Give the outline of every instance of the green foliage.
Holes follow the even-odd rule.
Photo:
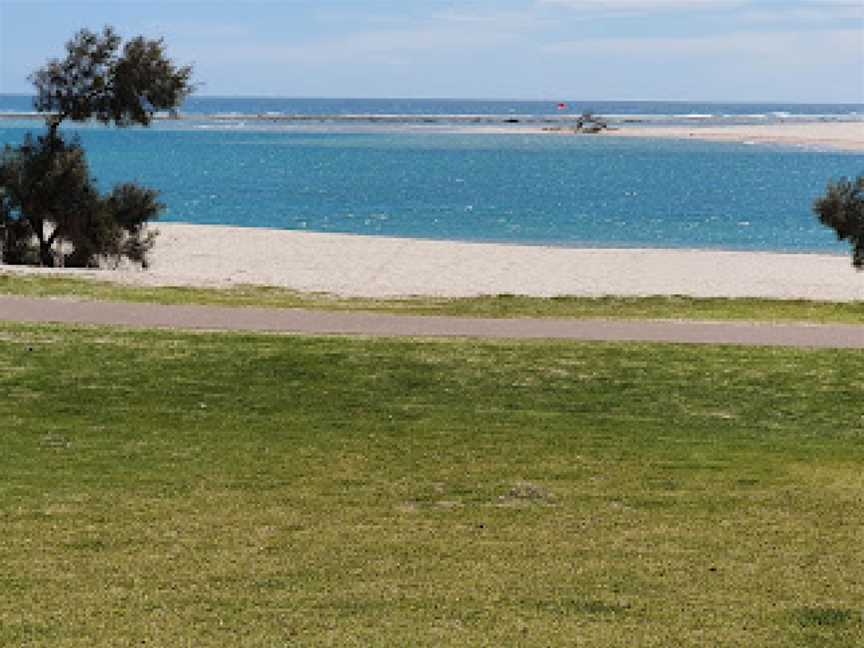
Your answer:
[[[859,176],[854,182],[845,178],[835,183],[829,183],[825,195],[816,200],[813,208],[821,223],[835,230],[838,240],[848,240],[852,246],[853,266],[859,270],[864,269],[864,176]]]
[[[38,91],[35,106],[39,112],[49,113],[49,124],[67,119],[81,121],[93,118],[103,123],[127,126],[135,124],[149,125],[154,111],[176,108],[191,91],[191,66],[177,67],[166,57],[164,41],[138,37],[129,41],[119,53],[121,39],[111,27],[107,26],[98,34],[83,28],[66,45],[67,56],[62,60],[55,59],[29,77]]]
[[[124,183],[115,187],[104,203],[106,209],[115,224],[112,252],[118,258],[124,257],[147,266],[146,254],[154,243],[155,233],[146,230],[146,223],[155,218],[164,209],[164,205],[158,201],[158,191],[141,187],[133,183]]]
[[[117,126],[149,125],[155,111],[175,108],[192,91],[190,66],[177,67],[167,58],[163,40],[131,39],[120,52],[121,39],[111,27],[105,27],[99,35],[84,28],[66,44],[66,58],[53,60],[30,76],[36,88],[35,108],[46,115],[47,134],[36,138],[28,134],[23,144],[16,148],[7,146],[0,157],[0,262],[48,265],[97,266],[106,262],[115,264],[124,258],[147,267],[147,253],[154,243],[154,234],[146,230],[147,222],[157,218],[164,207],[158,200],[158,192],[129,183],[120,185],[104,198],[98,193],[79,141],[66,142],[58,130],[64,120],[80,121],[92,119]]]
[[[58,134],[33,137],[28,134],[23,145],[16,148],[7,146],[0,157],[0,188],[3,198],[0,213],[4,227],[4,237],[0,246],[0,260],[9,263],[38,262],[47,266],[60,265],[82,267],[98,265],[100,261],[118,261],[124,257],[146,266],[146,255],[153,243],[153,235],[145,230],[146,222],[157,217],[163,206],[156,200],[157,192],[130,184],[120,185],[106,198],[101,197],[90,174],[84,151],[77,140],[67,141]]]
[[[16,209],[13,205],[14,198],[0,175],[0,261],[19,264],[38,263],[38,255],[33,255],[30,243],[34,237],[33,231],[29,221],[15,217]],[[3,174],[6,151],[4,151],[4,162],[0,162],[0,173]]]

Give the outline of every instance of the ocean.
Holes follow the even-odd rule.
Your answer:
[[[193,98],[183,108],[184,119],[159,121],[150,129],[119,129],[88,125],[64,128],[81,137],[99,185],[106,190],[116,183],[131,180],[159,189],[168,208],[163,220],[170,221],[438,239],[600,247],[655,247],[846,253],[846,247],[814,218],[810,206],[829,180],[864,173],[864,154],[822,151],[777,146],[629,138],[549,136],[525,133],[477,134],[464,122],[526,124],[567,120],[588,109],[614,122],[641,123],[770,123],[774,121],[862,121],[864,105],[682,104],[633,102],[570,102],[561,110],[555,102],[424,100],[353,100]],[[27,130],[40,130],[40,122],[24,118],[0,120],[0,144],[19,144]],[[30,105],[28,97],[0,95],[0,113],[26,113]]]
[[[227,117],[320,117],[332,122],[349,116],[412,118],[423,117],[435,122],[446,122],[448,117],[480,117],[488,121],[527,122],[544,119],[553,121],[573,119],[586,111],[603,116],[612,123],[621,122],[627,123],[674,124],[699,122],[726,123],[770,123],[789,120],[864,121],[864,104],[719,103],[636,101],[595,101],[560,99],[546,101],[454,99],[360,99],[244,97],[202,97],[192,95],[181,108],[179,113],[192,117],[216,116]],[[31,113],[33,109],[31,96],[0,93],[0,114]]]

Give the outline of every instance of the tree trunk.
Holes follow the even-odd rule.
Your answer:
[[[53,252],[51,242],[39,240],[40,252],[40,265],[44,267],[54,267],[56,264],[55,256]]]
[[[36,237],[39,245],[39,265],[45,267],[52,267],[56,266],[55,257],[52,250],[54,235],[46,239],[44,232],[44,219],[31,217],[29,219],[32,230]]]
[[[57,116],[53,116],[47,120],[47,125],[49,130],[48,134],[50,151],[53,155],[59,149],[58,145],[59,141],[58,130],[63,118],[63,117],[59,115]]]

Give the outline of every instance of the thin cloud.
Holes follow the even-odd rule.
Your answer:
[[[760,32],[741,31],[702,37],[620,37],[583,39],[549,45],[544,48],[549,59],[558,61],[560,66],[577,63],[587,72],[582,81],[594,96],[612,96],[639,99],[643,98],[727,101],[753,101],[864,102],[864,52],[860,49],[861,33],[859,29],[840,28],[816,33],[805,30],[781,32],[764,31]]]
[[[472,8],[471,10],[452,8],[440,9],[432,12],[429,18],[447,22],[485,24],[505,24],[515,26],[529,26],[555,23],[554,19],[546,15],[533,6],[529,6],[522,9],[489,9],[485,10]]]
[[[836,21],[845,21],[862,23],[864,19],[864,3],[828,3],[786,7],[782,9],[778,8],[754,7],[743,12],[741,18],[743,22],[751,24],[769,24],[781,21],[788,23],[797,23],[815,25]]]
[[[758,56],[763,63],[766,57],[778,59],[791,66],[795,61],[814,62],[821,59],[827,62],[846,59],[856,59],[864,63],[864,53],[860,49],[861,32],[856,29],[834,29],[822,31],[816,40],[811,32],[737,32],[705,37],[664,38],[660,37],[620,38],[595,38],[547,45],[543,49],[550,54],[578,54],[619,55],[631,57],[710,57],[734,55]],[[830,48],[823,47],[826,42],[832,43]]]
[[[539,6],[566,8],[592,13],[604,12],[611,13],[645,14],[671,12],[687,12],[717,10],[741,10],[750,13],[779,18],[787,17],[797,12],[804,16],[831,16],[837,18],[860,17],[864,11],[864,5],[856,0],[805,0],[777,2],[749,0],[536,0]]]
[[[426,28],[395,30],[376,30],[356,33],[345,37],[320,39],[288,46],[274,44],[260,45],[245,43],[236,45],[233,51],[223,51],[222,55],[232,60],[261,61],[285,63],[300,63],[317,66],[339,63],[406,63],[419,56],[433,55],[438,58],[449,52],[463,52],[494,48],[519,37],[516,33],[504,31],[491,31],[480,33],[470,28],[460,29],[433,26]]]
[[[752,3],[741,0],[539,0],[539,5],[555,6],[597,12],[597,11],[639,13],[650,13],[660,11],[668,11],[716,9],[723,9],[741,7]]]

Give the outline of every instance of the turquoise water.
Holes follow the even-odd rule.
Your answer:
[[[864,173],[864,155],[734,144],[593,137],[416,132],[409,129],[360,132],[305,132],[295,129],[217,128],[199,123],[140,129],[83,128],[79,132],[102,188],[131,179],[160,190],[169,210],[163,220],[375,235],[588,246],[636,246],[846,252],[814,217],[809,208],[829,179]],[[38,128],[38,123],[0,123],[0,143],[20,143],[26,129]]]

